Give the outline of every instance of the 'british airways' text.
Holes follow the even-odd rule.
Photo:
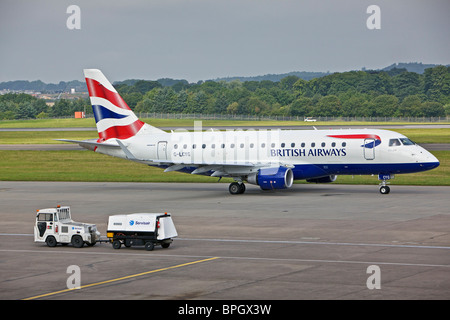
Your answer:
[[[271,157],[324,157],[328,156],[343,157],[347,155],[345,148],[339,148],[341,149],[333,148],[329,149],[321,148],[317,148],[313,149],[271,149],[270,152]]]

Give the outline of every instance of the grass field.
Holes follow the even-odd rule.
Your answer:
[[[0,180],[7,181],[105,181],[132,182],[217,182],[218,178],[174,172],[164,173],[162,169],[143,165],[129,161],[87,151],[0,151]],[[408,185],[450,185],[450,151],[436,151],[432,153],[440,160],[441,164],[437,169],[421,173],[397,175],[391,184]],[[339,176],[335,183],[352,184],[378,184],[377,177],[367,176]],[[220,181],[230,183],[231,179],[224,179]]]

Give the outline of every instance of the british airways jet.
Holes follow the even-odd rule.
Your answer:
[[[241,194],[245,192],[245,181],[258,186],[263,190],[284,189],[292,187],[294,180],[305,180],[309,182],[322,183],[332,182],[336,180],[337,175],[378,175],[380,182],[380,193],[388,194],[390,189],[386,182],[396,174],[420,172],[436,168],[440,163],[436,157],[406,137],[393,131],[365,129],[313,130],[230,130],[222,131],[206,130],[195,130],[191,132],[184,130],[176,130],[169,133],[140,121],[99,69],[85,69],[84,72],[97,127],[99,139],[78,141],[72,140],[60,140],[66,142],[77,143],[84,148],[100,153],[162,168],[165,172],[174,171],[218,177],[231,177],[235,181],[228,186],[230,194]]]

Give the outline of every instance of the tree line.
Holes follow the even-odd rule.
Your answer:
[[[304,80],[293,75],[284,78],[277,82],[267,80],[259,81],[211,81],[192,83],[182,80],[167,79],[165,86],[157,81],[125,81],[114,86],[134,112],[156,113],[241,114],[260,116],[341,117],[444,117],[450,115],[450,67],[438,66],[426,70],[423,74],[395,68],[388,71],[352,71],[332,74],[310,80]],[[92,113],[88,99],[70,100],[58,100],[52,107],[48,107],[43,101],[24,94],[7,94],[0,97],[0,119],[19,118],[31,118],[47,116],[72,116],[75,111],[85,111]]]

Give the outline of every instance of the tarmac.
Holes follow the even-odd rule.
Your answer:
[[[397,186],[392,184],[389,196],[378,193],[378,181],[374,177],[374,185],[295,184],[291,189],[267,192],[248,184],[244,195],[230,195],[226,183],[94,183],[72,182],[0,182],[0,299],[65,300],[83,299],[130,300],[158,299],[205,300],[414,300],[450,300],[450,187]],[[141,212],[171,212],[179,235],[168,249],[157,247],[152,251],[145,251],[143,247],[113,249],[110,243],[99,243],[92,247],[75,248],[70,245],[51,248],[42,243],[34,243],[33,232],[36,210],[59,205],[70,205],[74,221],[94,223],[105,236],[108,215]],[[71,266],[79,267],[81,284],[79,289],[68,290]]]

